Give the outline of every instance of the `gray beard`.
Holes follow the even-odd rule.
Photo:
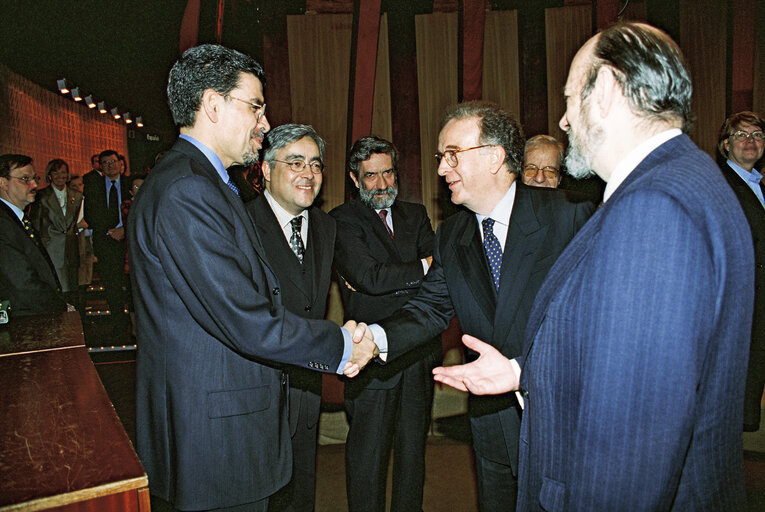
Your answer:
[[[584,128],[585,133],[583,138],[570,129],[568,133],[569,139],[569,146],[565,157],[566,173],[576,179],[581,179],[596,175],[592,167],[592,158],[596,151],[602,143],[604,136],[602,128],[585,125]]]
[[[258,153],[250,150],[246,152],[242,155],[242,162],[243,166],[248,167],[259,162],[259,158]]]
[[[374,189],[368,190],[361,186],[359,188],[360,200],[366,205],[374,209],[382,209],[391,207],[397,196],[398,191],[397,186],[392,186],[385,189]],[[379,194],[381,193],[390,194],[386,200],[379,200],[375,198],[375,194]]]

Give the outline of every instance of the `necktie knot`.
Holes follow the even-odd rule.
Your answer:
[[[499,289],[500,275],[503,252],[499,241],[494,233],[493,228],[495,221],[488,217],[482,220],[483,234],[483,243],[486,255],[489,262],[493,283],[497,292]]]
[[[290,245],[293,252],[302,265],[305,250],[301,234],[303,216],[297,216],[290,220],[292,231],[290,239]]]
[[[395,238],[394,237],[394,234],[390,226],[388,225],[387,220],[388,211],[385,209],[383,209],[378,212],[378,215],[380,219],[385,227],[391,239]]]

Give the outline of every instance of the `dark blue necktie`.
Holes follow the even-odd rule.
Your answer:
[[[234,181],[230,180],[225,184],[238,196],[240,196],[240,192],[237,186],[232,182]]]
[[[488,217],[482,221],[483,231],[483,244],[490,266],[494,285],[497,291],[499,290],[500,276],[500,272],[501,268],[503,251],[499,242],[493,231],[494,220]]]

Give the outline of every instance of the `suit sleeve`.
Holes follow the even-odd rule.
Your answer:
[[[207,178],[193,177],[172,184],[172,189],[163,194],[156,218],[156,232],[156,250],[161,266],[172,286],[194,318],[209,334],[241,353],[260,360],[292,364],[332,372],[336,370],[343,354],[343,336],[339,327],[332,322],[302,318],[286,310],[279,300],[267,298],[278,294],[275,275],[270,284],[261,260],[253,261],[251,250],[244,250],[239,246],[246,237],[241,231],[244,226],[231,220],[238,215],[217,189],[212,190]],[[325,366],[315,366],[315,362],[323,362]]]
[[[401,308],[386,319],[378,323],[385,330],[388,342],[388,362],[402,355],[442,333],[448,326],[455,313],[447,285],[439,247],[439,239],[441,235],[441,228],[436,238],[432,264],[416,296],[411,299]]]
[[[423,276],[423,265],[419,259],[405,262],[382,261],[372,248],[379,244],[371,243],[371,238],[375,236],[371,229],[360,219],[351,216],[351,211],[346,210],[341,213],[332,211],[337,223],[337,230],[335,248],[335,264],[337,272],[358,291],[370,295],[385,295],[400,290],[417,288],[421,284]],[[425,258],[431,254],[434,235],[426,213],[420,217],[418,228],[418,258]]]
[[[591,293],[583,289],[580,299],[583,306],[571,303],[573,320],[579,328],[573,330],[575,346],[582,348],[577,360],[570,363],[579,370],[581,388],[576,392],[578,404],[571,409],[576,427],[566,453],[560,454],[560,461],[568,465],[566,487],[569,510],[614,510],[626,495],[639,497],[637,508],[648,510],[667,510],[671,508],[687,448],[693,435],[696,395],[699,388],[715,310],[716,268],[704,236],[677,202],[663,194],[643,192],[622,199],[609,216],[593,245],[584,283],[598,282]]]

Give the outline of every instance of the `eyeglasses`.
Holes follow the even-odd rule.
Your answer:
[[[450,167],[455,168],[458,164],[457,153],[464,152],[476,149],[487,147],[496,146],[493,144],[486,145],[482,145],[463,149],[459,149],[447,150],[443,152],[438,152],[433,155],[439,165],[444,157],[446,160],[446,162]]]
[[[550,166],[546,166],[541,169],[546,179],[552,179],[557,177],[560,169]],[[523,167],[524,175],[528,178],[532,178],[536,176],[540,168],[533,164],[529,164]]]
[[[118,164],[119,160],[109,160],[101,163],[102,167],[105,166],[109,166]]]
[[[321,174],[324,168],[324,164],[319,161],[306,162],[302,160],[297,160],[285,161],[274,159],[274,161],[286,164],[292,172],[299,173],[303,171],[306,166],[308,166],[313,174]]]
[[[266,108],[266,103],[258,104],[254,102],[249,101],[238,98],[230,94],[226,94],[225,96],[236,100],[246,104],[250,107],[252,111],[256,116],[256,122],[259,122],[265,114]]]
[[[18,177],[14,176],[10,176],[7,178],[19,180],[27,185],[29,185],[33,180],[36,184],[40,182],[40,177],[36,175],[31,175],[33,176],[24,176]]]
[[[765,136],[762,131],[748,132],[744,130],[738,130],[730,135],[735,140],[740,142],[748,140],[751,137],[753,141],[758,142],[762,142]]]

